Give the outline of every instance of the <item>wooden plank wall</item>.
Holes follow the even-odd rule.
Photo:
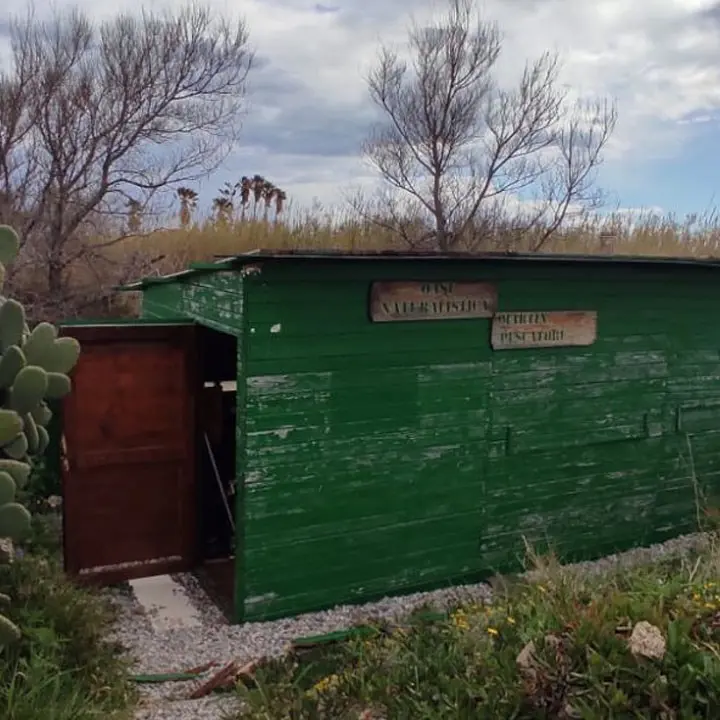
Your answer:
[[[541,547],[548,537],[565,558],[592,557],[692,531],[696,515],[688,439],[693,450],[695,471],[711,502],[720,472],[720,327],[708,319],[720,299],[716,272],[698,269],[503,263],[434,264],[374,262],[267,264],[247,282],[245,528],[245,617],[259,619],[479,578],[492,571],[519,569],[524,536]],[[371,323],[368,312],[370,285],[375,280],[479,280],[497,283],[500,311],[597,310],[599,338],[589,347],[492,351],[489,319]]]

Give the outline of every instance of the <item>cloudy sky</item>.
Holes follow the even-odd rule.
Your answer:
[[[498,21],[505,35],[504,50],[497,70],[504,81],[516,77],[526,59],[556,49],[564,59],[564,81],[581,94],[616,97],[620,120],[599,179],[622,207],[650,207],[681,213],[706,210],[720,201],[720,2],[709,0],[485,0],[477,5],[488,18]],[[245,16],[260,62],[251,79],[248,112],[241,145],[202,190],[209,197],[225,181],[258,172],[286,190],[296,204],[309,205],[315,198],[328,207],[342,202],[344,192],[358,185],[371,186],[375,178],[358,156],[359,145],[375,117],[363,78],[372,62],[380,41],[401,42],[411,13],[421,20],[444,6],[440,0],[208,0],[221,13]],[[138,10],[139,0],[53,0],[54,6],[78,5],[100,20],[120,10]],[[0,15],[0,33],[4,14],[25,11],[23,0],[5,0]],[[147,7],[172,6],[176,1],[144,2]],[[51,5],[45,0],[34,0],[39,13]]]

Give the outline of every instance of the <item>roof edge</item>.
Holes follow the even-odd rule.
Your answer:
[[[525,262],[555,264],[566,264],[570,263],[600,265],[605,264],[678,266],[720,268],[720,257],[709,256],[705,257],[655,256],[550,253],[490,252],[481,253],[426,251],[421,252],[377,251],[348,252],[337,250],[282,250],[256,249],[243,254],[227,256],[218,256],[214,262],[200,262],[191,264],[186,270],[163,276],[145,278],[118,286],[114,289],[121,291],[137,291],[153,285],[177,281],[192,275],[233,269],[251,262],[280,260],[291,261],[334,261],[343,262],[404,261],[483,262]]]

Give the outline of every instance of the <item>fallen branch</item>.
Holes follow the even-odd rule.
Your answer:
[[[189,699],[198,699],[206,696],[219,689],[224,689],[234,685],[241,677],[251,677],[262,660],[253,660],[241,666],[236,661],[232,661],[226,665],[213,675],[205,682],[198,687],[189,695]]]
[[[198,675],[203,673],[218,665],[217,661],[210,661],[204,664],[184,671],[185,673]]]

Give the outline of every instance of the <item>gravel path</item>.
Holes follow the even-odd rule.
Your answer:
[[[442,609],[461,600],[476,601],[491,601],[492,591],[488,583],[391,598],[361,606],[342,606],[327,611],[264,623],[251,623],[239,626],[229,624],[192,575],[175,576],[186,588],[202,617],[202,626],[161,633],[155,632],[131,593],[114,591],[110,596],[120,609],[120,617],[112,637],[121,643],[134,660],[134,673],[176,672],[212,661],[223,664],[233,660],[245,662],[262,657],[283,656],[289,643],[298,637],[336,631],[367,620],[383,618],[390,621],[401,618],[420,606],[429,605]],[[193,681],[141,685],[142,701],[135,720],[224,720],[228,711],[237,708],[237,700],[231,696],[214,696],[195,701],[186,700],[194,685]],[[695,534],[681,537],[653,547],[638,549],[592,562],[571,566],[584,573],[593,573],[648,563],[659,558],[686,554],[704,541],[704,536]]]

